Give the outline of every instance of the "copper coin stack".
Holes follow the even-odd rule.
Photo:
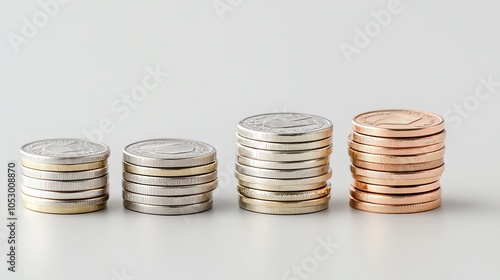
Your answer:
[[[350,189],[350,206],[356,209],[369,212],[386,213],[412,213],[428,211],[440,207],[441,203],[441,197],[440,178],[444,170],[445,139],[444,120],[438,115],[426,112],[409,110],[382,110],[360,114],[353,119],[353,132],[349,137],[348,141],[351,164],[350,168],[354,179]]]

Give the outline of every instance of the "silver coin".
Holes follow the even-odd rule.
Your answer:
[[[293,142],[285,143],[280,143],[260,141],[246,138],[241,136],[237,134],[238,142],[241,145],[253,148],[265,150],[284,151],[291,151],[310,150],[322,148],[331,145],[332,141],[332,137],[310,142],[306,142],[292,143]]]
[[[243,165],[259,168],[280,170],[299,169],[304,169],[322,166],[325,165],[329,165],[329,157],[327,157],[305,161],[281,162],[269,161],[265,161],[254,159],[249,158],[238,155],[237,158],[237,162]]]
[[[218,185],[218,181],[216,178],[215,180],[205,183],[195,185],[177,186],[161,186],[145,185],[122,180],[122,188],[127,191],[142,194],[156,196],[180,196],[193,195],[203,193],[210,192],[216,189]]]
[[[109,173],[107,167],[102,168],[84,171],[68,172],[61,172],[45,171],[28,168],[21,165],[20,168],[21,173],[26,176],[39,179],[64,181],[79,180],[91,179],[101,177]]]
[[[303,183],[296,185],[282,185],[284,186],[276,185],[272,185],[257,183],[247,182],[238,180],[238,184],[244,187],[265,191],[280,192],[304,191],[319,189],[326,186],[328,182],[307,183],[307,184]]]
[[[244,196],[256,199],[264,200],[277,201],[301,201],[306,200],[315,199],[329,195],[331,191],[331,186],[329,184],[322,188],[305,191],[296,191],[274,192],[248,188],[240,185],[237,185],[238,193]]]
[[[86,180],[64,181],[58,181],[44,180],[32,178],[21,174],[20,178],[22,184],[26,186],[31,188],[49,191],[81,191],[102,188],[108,185],[108,174],[102,177],[91,179]]]
[[[192,176],[180,177],[161,177],[140,175],[127,172],[123,171],[123,179],[130,182],[147,185],[162,186],[182,186],[202,184],[210,182],[217,179],[217,171],[205,174]]]
[[[235,163],[235,170],[240,173],[245,175],[259,177],[263,178],[282,179],[296,179],[312,177],[319,176],[328,173],[329,169],[329,165],[305,169],[276,170],[264,169],[260,168],[256,168]]]
[[[321,183],[325,182],[331,178],[332,174],[331,169],[329,172],[323,175],[313,177],[296,179],[278,179],[262,178],[251,176],[245,175],[235,171],[235,175],[237,179],[244,182],[273,186],[297,186],[317,183]]]
[[[171,206],[186,205],[201,203],[212,199],[212,193],[210,192],[193,195],[181,196],[155,196],[133,193],[122,189],[122,198],[128,201],[142,204]]]
[[[289,207],[285,208],[279,207],[269,207],[260,205],[256,205],[243,202],[243,201],[239,200],[239,206],[243,209],[249,211],[263,214],[282,215],[291,215],[306,214],[313,213],[325,210],[328,208],[329,204],[328,202],[322,204],[310,206],[302,207]]]
[[[332,150],[332,146],[328,146],[323,148],[313,150],[291,151],[279,151],[261,150],[240,145],[238,145],[238,155],[250,158],[266,161],[277,161],[281,162],[283,161],[287,162],[294,161],[304,161],[321,158],[327,157],[331,154]]]
[[[238,134],[243,137],[261,141],[278,142],[307,142],[314,141],[331,137],[333,129],[332,123],[327,119],[317,116],[299,113],[271,113],[248,117],[239,122],[238,127]]]
[[[21,159],[32,162],[48,164],[80,164],[101,161],[108,159],[110,154],[110,149],[104,144],[81,139],[49,139],[47,140],[42,140],[29,143],[23,146],[20,151]]]
[[[208,210],[212,208],[213,202],[212,200],[196,204],[177,206],[152,205],[142,204],[128,201],[124,199],[123,204],[125,208],[133,211],[147,214],[162,215],[180,215],[193,214],[203,212]]]
[[[21,191],[25,194],[29,196],[48,199],[70,200],[73,199],[86,199],[98,197],[106,195],[109,191],[109,186],[104,186],[106,187],[96,189],[81,191],[64,192],[56,191],[48,191],[37,189],[27,187],[21,184]]]
[[[167,168],[186,167],[191,167],[209,164],[216,161],[216,151],[214,147],[205,143],[197,141],[181,139],[155,139],[137,142],[129,145],[123,150],[123,160],[129,163],[142,166]]]
[[[46,206],[69,207],[74,207],[91,205],[98,204],[105,202],[109,199],[109,195],[107,194],[103,196],[94,198],[84,199],[66,200],[48,199],[35,197],[31,196],[21,193],[21,197],[25,202],[42,206]]]

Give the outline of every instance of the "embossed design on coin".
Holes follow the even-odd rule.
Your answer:
[[[105,160],[109,157],[110,150],[107,146],[103,144],[80,139],[48,139],[46,140],[37,141],[26,144],[22,147],[20,153],[22,158],[26,159],[28,161],[51,164],[76,164],[93,162]]]

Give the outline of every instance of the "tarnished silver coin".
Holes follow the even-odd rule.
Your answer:
[[[181,215],[192,214],[206,211],[212,208],[213,202],[212,200],[200,203],[188,205],[176,206],[154,205],[150,205],[132,202],[124,199],[123,204],[125,208],[133,211],[142,213],[158,215]]]
[[[239,122],[238,127],[238,134],[246,138],[263,141],[274,142],[307,142],[314,141],[331,137],[333,129],[333,124],[327,119],[317,116],[299,113],[271,113],[248,117]]]
[[[205,165],[215,162],[216,158],[216,152],[215,148],[208,144],[197,141],[182,139],[154,139],[137,142],[129,145],[123,150],[123,161],[140,166],[168,168],[189,167]]]
[[[109,173],[107,167],[96,169],[82,171],[68,172],[63,172],[45,171],[28,168],[20,164],[20,170],[23,175],[34,178],[48,180],[66,181],[79,180],[91,179],[101,177]]]
[[[110,149],[104,144],[81,139],[48,139],[29,143],[23,146],[20,151],[21,159],[24,160],[37,163],[52,164],[81,164],[106,160],[110,154]]]

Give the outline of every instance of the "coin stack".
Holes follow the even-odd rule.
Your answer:
[[[212,208],[212,192],[217,186],[217,165],[215,148],[205,143],[190,140],[178,139],[156,139],[147,140],[131,144],[123,150],[123,191],[124,207],[130,210],[147,214],[166,215],[178,215],[199,213]]]
[[[25,145],[20,149],[21,165],[21,196],[27,209],[39,212],[58,214],[72,214],[92,212],[105,208],[109,197],[107,160],[110,154],[110,149],[104,144],[78,139],[50,139],[33,142]]]
[[[356,209],[370,212],[385,213],[412,213],[428,211],[440,207],[441,199],[440,177],[444,170],[445,138],[444,121],[440,116],[427,112],[407,110],[383,110],[365,113],[357,116],[353,119],[353,132],[348,138],[349,152],[352,164],[350,168],[354,179],[350,191],[350,206]]]
[[[252,116],[239,122],[237,135],[238,147],[237,161],[235,167],[235,175],[238,179],[239,205],[243,209],[255,212],[270,214],[302,214],[315,212],[327,209],[330,196],[330,185],[327,181],[332,175],[329,165],[329,157],[332,151],[332,124],[329,120],[316,116],[297,113],[274,113]]]

